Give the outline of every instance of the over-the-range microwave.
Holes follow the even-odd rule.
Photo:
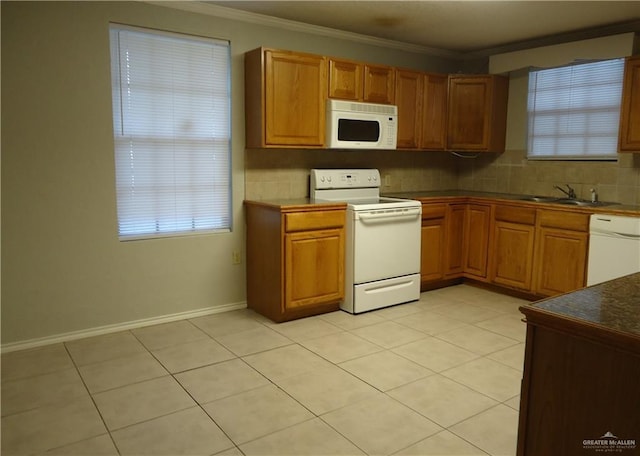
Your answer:
[[[327,147],[337,149],[396,149],[397,141],[397,106],[330,99],[327,102],[326,117],[327,139]]]

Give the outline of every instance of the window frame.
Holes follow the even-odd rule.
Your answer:
[[[115,186],[116,194],[118,239],[122,241],[205,235],[219,233],[228,233],[233,230],[232,153],[231,46],[230,41],[219,39],[165,31],[150,28],[110,23],[109,32],[111,59],[111,75],[115,172]],[[131,32],[145,35],[149,38],[170,39],[176,40],[173,44],[181,43],[186,46],[193,45],[211,45],[211,61],[206,62],[214,69],[222,69],[225,79],[212,80],[207,87],[210,91],[207,96],[211,98],[220,100],[220,90],[215,91],[214,86],[223,87],[223,102],[211,104],[208,114],[210,119],[223,115],[219,128],[207,123],[210,132],[203,138],[200,130],[194,133],[184,134],[176,133],[177,127],[172,127],[173,135],[165,135],[166,128],[159,135],[148,134],[135,136],[135,127],[129,126],[125,129],[127,115],[122,107],[127,98],[122,95],[131,84],[130,79],[123,84],[120,42],[120,32]],[[141,172],[151,174],[163,174],[157,170],[173,170],[173,178],[166,178],[160,183],[154,180],[148,193],[153,199],[163,199],[161,195],[166,188],[162,185],[169,181],[179,182],[173,189],[169,199],[173,198],[175,209],[173,227],[158,227],[163,223],[170,225],[161,210],[154,212],[148,210],[147,226],[153,225],[155,218],[155,229],[126,230],[123,226],[123,204],[121,200],[121,192],[125,189],[119,182],[122,176],[119,172],[118,141],[127,142],[127,134],[130,143],[146,141],[154,145],[140,146],[141,151],[146,148],[146,155],[151,164]],[[212,187],[205,192],[210,194],[204,208],[212,211],[202,220],[202,209],[194,209],[186,215],[179,215],[181,206],[193,206],[199,203],[197,195],[198,180],[202,182],[202,176],[211,178],[206,185]],[[187,103],[188,109],[172,105],[168,106],[172,116],[178,118],[180,114],[175,114],[175,110],[182,109],[182,120],[197,119],[196,108]],[[182,177],[187,180],[176,179],[175,175],[180,173],[181,165],[186,168],[197,169],[203,157],[212,162],[206,166],[208,174],[196,171],[197,177],[192,177],[193,172],[183,172]],[[171,142],[174,151],[172,165],[157,165],[159,161],[166,160],[167,151],[161,152],[162,147],[156,144]],[[170,96],[163,98],[172,99],[176,98],[176,87],[183,87],[176,84],[171,89]],[[156,102],[157,89],[155,86],[147,99]],[[148,117],[137,116],[142,124],[155,117],[153,113]],[[182,90],[187,100],[199,98],[192,93]],[[196,222],[205,224],[204,219],[208,221],[209,225],[198,228]],[[216,67],[216,58],[223,59],[223,65]],[[191,198],[182,203],[177,200],[186,195]],[[180,81],[196,82],[191,76]],[[223,133],[217,136],[213,131],[221,128]],[[223,175],[219,185],[214,177]],[[190,189],[186,191],[180,189],[180,185]],[[222,164],[215,164],[216,159],[221,160]],[[214,144],[221,141],[223,147]],[[186,144],[181,149],[178,143]],[[134,213],[133,217],[139,217],[139,213]],[[153,112],[159,110],[146,108]],[[184,229],[188,224],[192,227]],[[134,154],[140,151],[130,151]],[[177,54],[168,54],[172,57]],[[158,153],[157,159],[154,152]],[[119,126],[123,131],[119,132]]]
[[[576,61],[570,64],[549,68],[530,68],[528,75],[527,93],[526,156],[527,160],[538,161],[618,161],[618,142],[622,93],[622,87],[624,71],[624,57],[609,59]],[[615,105],[599,105],[595,108],[573,108],[569,106],[564,106],[557,111],[566,111],[567,124],[581,115],[587,119],[598,114],[607,113],[614,120],[609,123],[598,123],[598,126],[606,125],[610,127],[615,126],[615,136],[611,131],[606,135],[600,135],[606,137],[611,148],[610,152],[594,154],[585,153],[585,148],[581,149],[581,153],[557,153],[557,143],[571,136],[582,139],[576,139],[572,142],[586,142],[588,147],[588,141],[591,136],[584,134],[580,135],[567,133],[564,138],[561,133],[550,135],[554,143],[553,154],[532,154],[533,144],[536,136],[532,132],[535,115],[543,117],[544,111],[535,112],[535,108],[532,108],[532,97],[537,101],[538,92],[532,90],[532,86],[537,84],[537,74],[544,72],[552,72],[558,70],[565,71],[570,70],[570,77],[574,76],[574,69],[586,65],[608,63],[619,66],[619,73],[611,75],[612,79],[618,78],[614,85],[620,88],[616,96],[618,102],[613,112],[611,108]],[[564,90],[571,94],[566,101],[571,104],[571,97],[581,86],[573,82],[564,85]],[[597,85],[592,83],[595,76],[590,75],[588,88],[595,91]],[[558,83],[553,89],[557,93],[563,89],[563,84]],[[560,113],[548,116],[556,119],[562,117]],[[585,104],[588,98],[579,99]],[[613,101],[612,97],[607,101]],[[585,124],[584,130],[588,129]],[[564,126],[571,128],[568,124]]]

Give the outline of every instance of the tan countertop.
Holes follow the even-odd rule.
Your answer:
[[[272,207],[283,212],[294,211],[325,210],[346,209],[347,203],[345,202],[329,202],[325,201],[317,202],[309,198],[294,198],[290,199],[275,199],[253,200],[245,200],[244,204]]]

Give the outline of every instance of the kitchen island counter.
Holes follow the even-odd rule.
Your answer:
[[[526,316],[527,334],[520,408],[518,443],[518,455],[572,454],[590,454],[596,450],[632,454],[640,453],[640,414],[638,410],[640,391],[637,384],[640,377],[640,272],[624,277],[521,307],[521,312]],[[600,441],[598,448],[592,441]]]
[[[531,305],[521,307],[521,311],[526,315],[527,319],[534,318],[547,319],[551,318],[565,320],[565,324],[572,326],[575,330],[581,332],[583,336],[597,339],[606,338],[612,340],[618,339],[624,348],[640,353],[640,306],[640,272],[535,303]]]

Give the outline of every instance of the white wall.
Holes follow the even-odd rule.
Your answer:
[[[352,58],[426,70],[447,72],[452,64],[443,59],[297,32],[292,32],[140,3],[116,2],[2,2],[2,179],[2,347],[26,341],[48,340],[55,336],[168,315],[243,304],[246,298],[244,265],[231,265],[231,251],[244,249],[244,223],[242,205],[244,194],[244,171],[243,52],[262,45]],[[118,242],[115,196],[108,23],[114,22],[231,40],[232,51],[233,207],[234,230],[230,233],[127,242]]]

